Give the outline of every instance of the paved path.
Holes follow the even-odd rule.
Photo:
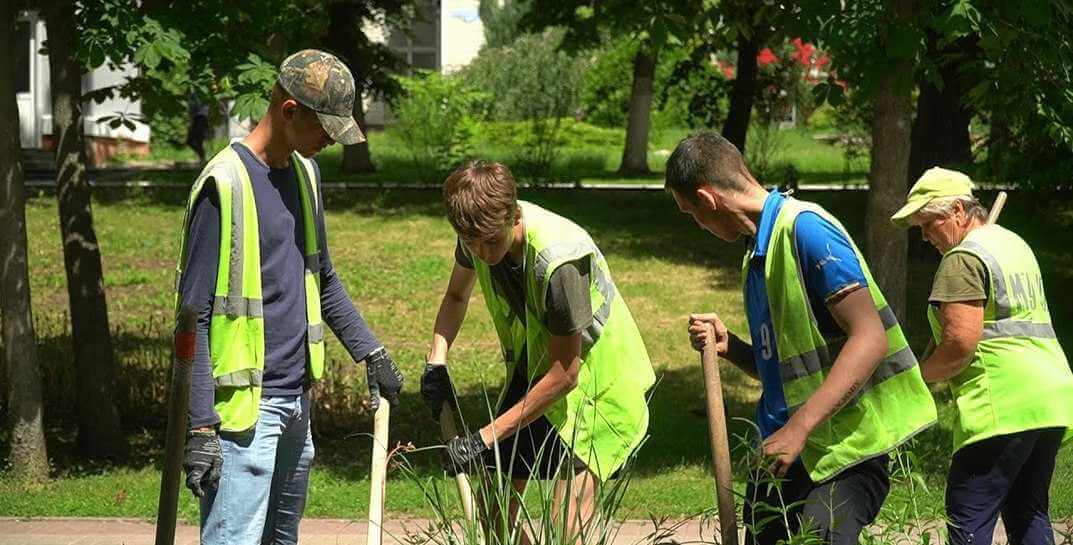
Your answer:
[[[152,545],[155,540],[155,526],[143,520],[99,518],[38,518],[32,519],[0,518],[0,545]],[[702,544],[717,544],[716,528],[709,526],[702,528],[696,521],[678,525],[675,532],[664,535],[657,541],[653,535],[653,524],[648,521],[628,521],[621,524],[614,545],[671,544],[679,543]],[[305,519],[301,526],[301,545],[366,545],[367,522],[332,519]],[[429,524],[423,519],[397,519],[385,526],[385,545],[404,545],[415,542],[411,538],[422,535],[421,530]],[[175,545],[198,545],[198,532],[196,527],[183,525],[177,531]],[[1062,524],[1057,539],[1058,545],[1071,545],[1071,541],[1060,534],[1069,529],[1069,524]],[[995,545],[1006,545],[1005,534],[1000,524],[996,532]]]

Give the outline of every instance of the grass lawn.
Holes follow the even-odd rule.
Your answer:
[[[25,488],[0,473],[0,516],[154,516],[161,458],[175,248],[184,195],[176,191],[99,191],[93,208],[103,256],[110,317],[121,367],[118,398],[134,455],[122,465],[92,466],[74,455],[69,326],[66,322],[67,301],[55,202],[51,197],[32,198],[28,206],[31,283],[45,384],[47,435],[56,478],[45,487]],[[577,192],[525,190],[521,196],[564,214],[589,230],[608,258],[616,282],[637,319],[661,380],[651,399],[651,436],[637,461],[621,516],[689,515],[714,506],[699,356],[688,347],[684,326],[691,311],[717,310],[735,331],[746,332],[738,273],[742,247],[723,243],[696,229],[667,195],[657,192]],[[451,268],[454,236],[441,214],[438,191],[330,191],[326,196],[332,259],[361,310],[404,369],[408,379],[400,408],[393,413],[393,440],[423,446],[437,443],[438,430],[418,396],[418,381],[437,306]],[[328,341],[329,377],[317,386],[314,422],[318,448],[307,514],[316,517],[363,517],[366,505],[371,416],[364,406],[364,371],[351,363],[337,340]],[[1073,228],[1073,203],[1013,194],[1002,222],[1021,233],[1035,248],[1043,266],[1059,337],[1067,347],[1073,345],[1073,307],[1057,304],[1073,276],[1073,257],[1058,233]],[[469,422],[482,425],[486,396],[494,396],[504,376],[491,323],[478,293],[452,354],[452,371]],[[914,448],[927,491],[910,495],[907,487],[895,486],[888,510],[916,499],[929,511],[940,510],[949,451],[950,399],[945,390],[938,389],[943,425],[920,436]],[[926,337],[923,302],[937,259],[933,252],[913,245],[907,328],[914,346],[922,350]],[[803,197],[829,206],[862,241],[864,193],[803,193]],[[730,417],[750,418],[758,387],[729,365],[722,374]],[[388,492],[388,509],[395,514],[428,515],[418,482],[395,473]],[[1059,518],[1073,517],[1073,450],[1062,451],[1052,491],[1052,513]],[[410,455],[420,479],[438,479],[434,452]],[[184,489],[182,514],[193,521],[197,507]],[[747,426],[734,419],[732,434],[743,434]]]

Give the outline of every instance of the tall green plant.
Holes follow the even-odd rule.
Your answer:
[[[494,99],[487,104],[490,118],[497,121],[523,121],[527,130],[511,143],[517,149],[511,169],[520,177],[543,181],[557,155],[555,143],[562,128],[561,118],[573,116],[578,108],[583,76],[590,62],[587,58],[571,55],[559,50],[563,34],[562,30],[549,30],[539,34],[522,35],[508,46],[487,48],[467,67],[461,73],[461,77]]]
[[[414,165],[430,180],[441,177],[445,173],[460,165],[473,154],[474,139],[477,120],[480,116],[480,105],[487,97],[470,87],[461,77],[441,74],[437,72],[421,71],[414,76],[398,78],[404,93],[391,102],[392,111],[398,120],[388,130],[399,134],[408,145]]]

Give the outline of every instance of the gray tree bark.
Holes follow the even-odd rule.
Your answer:
[[[888,218],[904,203],[909,163],[910,141],[912,64],[904,61],[895,64],[882,76],[875,99],[874,115],[871,127],[872,138],[870,184],[866,208],[866,255],[875,279],[898,318],[904,323],[907,269],[907,231],[893,226]],[[896,0],[888,3],[899,18],[909,17],[913,9],[913,0]]]
[[[656,56],[641,48],[634,58],[634,70],[625,146],[618,174],[629,175],[646,174],[650,173],[647,161],[647,151],[651,119],[651,110],[656,62]]]
[[[115,402],[117,369],[110,332],[99,244],[94,229],[91,205],[91,193],[86,174],[86,157],[83,131],[81,67],[74,55],[78,33],[74,22],[74,2],[60,0],[45,3],[53,115],[53,136],[56,150],[57,192],[63,250],[71,315],[79,426],[78,440],[81,453],[95,459],[115,459],[124,456],[126,447]]]
[[[0,55],[0,120],[5,120],[0,125],[0,177],[2,184],[0,202],[0,272],[0,329],[3,361],[7,376],[11,448],[9,459],[11,472],[19,480],[42,482],[48,479],[48,460],[43,428],[43,412],[40,374],[32,315],[31,296],[28,275],[27,235],[25,213],[26,194],[20,156],[20,145],[13,54]],[[5,1],[0,4],[0,51],[11,52],[27,44],[14,44],[16,15],[12,2]]]

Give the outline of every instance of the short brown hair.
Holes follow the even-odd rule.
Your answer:
[[[448,176],[444,184],[443,195],[449,221],[460,237],[470,240],[478,240],[497,235],[515,219],[514,215],[517,208],[517,187],[513,175],[505,165],[495,162],[473,161],[458,169]]]
[[[751,183],[758,183],[749,171],[740,152],[737,147],[719,134],[711,131],[699,131],[682,140],[677,146],[666,163],[665,188],[673,191],[690,199],[698,188],[711,185],[722,191],[742,191]]]

